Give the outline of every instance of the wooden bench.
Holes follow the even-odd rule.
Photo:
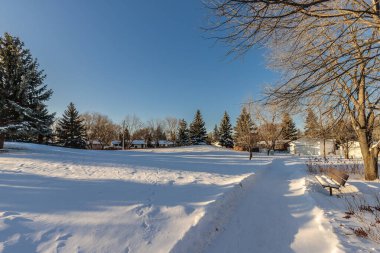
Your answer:
[[[327,173],[324,175],[316,175],[315,177],[319,183],[320,183],[323,188],[329,188],[330,196],[332,196],[332,189],[340,189],[340,187],[344,187],[344,186],[348,179],[349,175],[345,173],[335,169],[329,169]]]

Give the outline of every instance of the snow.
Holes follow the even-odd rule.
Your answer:
[[[12,149],[0,154],[0,252],[127,252],[168,252],[185,233],[203,217],[209,204],[213,202],[252,173],[253,163],[248,161],[245,154],[222,151],[206,146],[174,149],[133,151],[115,151],[111,152],[86,150],[79,150],[30,144],[6,143],[6,147]],[[256,163],[260,163],[262,159],[258,159]]]
[[[249,154],[205,145],[176,148],[150,149],[127,151],[107,151],[79,150],[31,144],[6,143],[7,152],[0,153],[0,252],[174,252],[285,252],[367,252],[376,251],[376,244],[343,234],[339,221],[344,213],[343,199],[332,198],[307,175],[305,163],[308,159],[286,155],[268,156],[256,153],[252,161],[247,160]],[[366,190],[365,185],[353,182],[355,191]],[[377,190],[379,185],[369,184]]]

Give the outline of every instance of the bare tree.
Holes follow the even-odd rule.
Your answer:
[[[357,138],[357,137],[350,121],[348,117],[344,117],[344,118],[339,119],[337,123],[334,126],[333,130],[333,134],[334,138],[336,138],[337,142],[339,143],[343,150],[345,159],[349,159],[349,152]]]
[[[378,156],[380,143],[373,139],[373,132],[377,115],[375,110],[380,102],[379,83],[380,79],[379,70],[380,43],[379,0],[307,0],[303,1],[291,0],[278,1],[264,0],[250,0],[244,1],[230,0],[211,1],[211,7],[215,14],[213,30],[221,33],[215,37],[232,44],[232,52],[245,52],[254,45],[259,44],[269,47],[272,53],[269,58],[271,67],[280,71],[283,75],[282,81],[275,88],[268,90],[268,94],[270,102],[293,108],[299,105],[306,105],[316,101],[326,102],[334,109],[348,115],[359,141],[365,168],[365,179],[374,181],[378,176]]]
[[[124,119],[122,123],[122,131],[129,133],[126,135],[124,135],[124,140],[122,140],[124,143],[124,147],[129,148],[131,147],[132,143],[135,139],[136,136],[135,133],[142,128],[143,128],[143,124],[141,120],[135,115],[127,115]]]
[[[89,144],[91,148],[92,144],[92,140],[93,141],[97,140],[101,142],[103,146],[111,143],[110,142],[118,137],[118,128],[112,121],[108,116],[97,113],[85,113],[80,116],[83,120],[86,129],[86,133],[87,139],[90,143]]]
[[[157,147],[159,146],[159,141],[165,139],[166,139],[165,130],[165,121],[164,121],[160,119],[149,120],[148,123],[147,123],[151,132],[151,136],[152,136],[154,142],[154,146]]]
[[[333,133],[332,132],[333,128],[336,123],[334,118],[333,117],[333,111],[326,109],[323,108],[327,106],[325,104],[318,103],[315,107],[317,112],[318,118],[318,125],[316,133],[316,137],[322,140],[323,144],[323,156],[326,160],[327,153],[326,152],[326,142],[327,140],[332,138],[333,137]],[[332,108],[328,106],[326,107],[328,108]]]
[[[275,149],[276,143],[282,135],[283,126],[281,123],[281,118],[282,114],[276,106],[272,105],[261,106],[257,103],[254,107],[254,114],[256,119],[258,123],[258,127],[259,139],[265,143],[265,147],[269,155],[270,151]]]
[[[178,119],[172,117],[168,117],[165,119],[166,121],[167,130],[168,134],[169,140],[173,142],[174,143],[176,143],[177,137],[176,133],[178,128]]]

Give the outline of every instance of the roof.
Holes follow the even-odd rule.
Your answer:
[[[115,140],[111,141],[111,144],[114,145],[119,145],[122,143],[120,142],[122,141]]]
[[[146,145],[146,144],[145,140],[133,140],[132,143],[132,145]]]
[[[164,144],[168,145],[172,145],[173,143],[173,142],[165,140],[160,140],[157,142],[161,145],[166,145]]]
[[[290,142],[291,145],[313,145],[318,143],[319,142],[323,142],[323,139],[317,139],[319,138],[312,139],[314,138],[308,138],[304,137]],[[329,142],[333,142],[334,144],[335,140],[333,139],[325,139],[326,143]]]

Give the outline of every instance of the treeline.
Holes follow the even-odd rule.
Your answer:
[[[125,117],[123,121],[119,124],[114,123],[108,116],[97,113],[89,113],[79,114],[73,103],[70,103],[61,118],[56,121],[53,128],[52,142],[63,146],[77,148],[90,148],[94,141],[100,143],[104,146],[110,145],[112,141],[119,140],[123,147],[127,149],[131,147],[136,140],[144,140],[148,147],[159,147],[159,141],[166,140],[171,142],[177,146],[209,144],[204,120],[199,109],[196,113],[192,122],[189,126],[184,119],[177,119],[173,117],[169,117],[162,119],[150,120],[144,123],[138,116],[134,115]]]

